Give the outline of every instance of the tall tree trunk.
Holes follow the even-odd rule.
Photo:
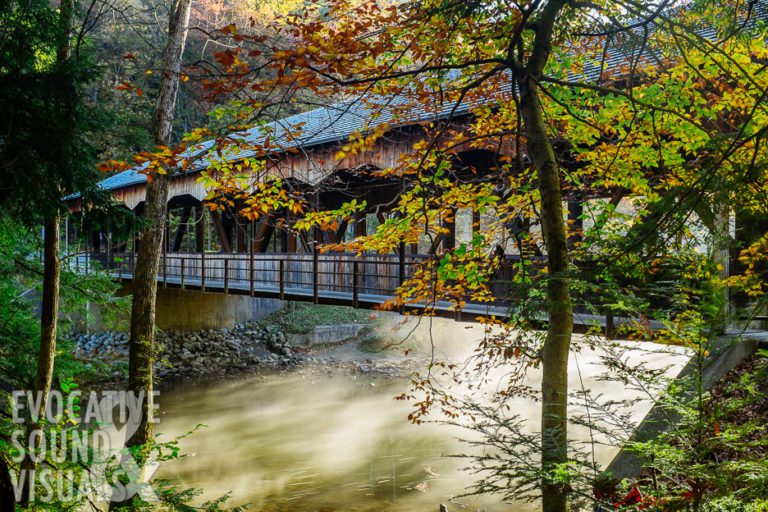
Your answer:
[[[33,391],[41,395],[38,410],[31,413],[27,426],[27,440],[30,433],[41,428],[43,424],[53,378],[58,323],[61,265],[59,254],[61,214],[57,209],[44,220],[43,261],[44,269],[43,276],[41,310],[41,334],[38,361]],[[60,29],[57,53],[57,59],[60,66],[66,65],[72,54],[71,36],[73,31],[76,0],[62,0],[60,7]],[[28,504],[30,496],[30,488],[35,483],[28,478],[21,495],[21,504]],[[22,462],[21,469],[29,475],[35,468],[35,461],[27,456]]]
[[[135,393],[145,392],[141,422],[136,431],[128,441],[129,446],[144,444],[151,440],[153,435],[153,406],[152,402],[155,318],[157,283],[159,260],[162,251],[163,235],[167,212],[168,193],[173,169],[167,169],[166,174],[150,176],[146,190],[144,215],[148,224],[141,234],[136,269],[133,282],[129,367],[129,389]],[[154,142],[158,145],[169,145],[184,48],[186,43],[192,0],[178,0],[169,18],[169,32],[163,60],[163,72],[153,120],[153,130]]]
[[[562,206],[558,167],[552,146],[547,136],[536,89],[529,89],[521,94],[522,109],[532,162],[538,173],[541,202],[541,223],[546,246],[548,267],[547,298],[548,331],[541,353],[543,374],[542,379],[542,409],[541,414],[542,450],[542,468],[544,472],[542,487],[543,512],[558,512],[568,510],[566,487],[551,483],[547,476],[556,466],[567,462],[567,393],[568,361],[573,322],[568,273],[568,257],[567,238]]]
[[[41,428],[43,424],[53,378],[57,334],[60,284],[59,231],[60,215],[56,213],[51,215],[44,223],[44,249],[43,253],[44,263],[41,311],[41,334],[39,354],[33,391],[41,396],[39,407],[36,411],[30,411],[30,417],[27,424],[27,440],[32,432]],[[26,484],[23,489],[20,500],[22,504],[28,504],[30,496],[30,486],[35,485],[30,479],[35,466],[34,460],[26,456],[21,465],[21,470],[27,473]]]
[[[547,512],[564,512],[569,510],[568,489],[567,483],[553,481],[550,477],[554,469],[567,463],[567,428],[568,360],[573,324],[572,308],[568,270],[568,242],[562,202],[559,167],[551,140],[548,134],[538,90],[540,78],[550,54],[554,24],[568,0],[550,0],[545,6],[536,25],[534,45],[526,66],[515,70],[521,96],[520,105],[527,147],[533,166],[538,175],[538,184],[541,200],[541,223],[547,254],[548,271],[547,280],[547,301],[548,331],[541,353],[543,374],[541,423],[542,445],[542,511]]]
[[[38,413],[38,418],[42,418],[47,404],[48,395],[52,382],[56,345],[58,317],[60,280],[59,235],[60,215],[57,213],[47,220],[44,227],[44,265],[43,288],[41,311],[41,338],[39,358],[35,381],[35,390],[44,394],[40,404],[41,409]]]

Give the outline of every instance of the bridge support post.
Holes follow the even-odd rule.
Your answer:
[[[737,240],[736,217],[728,207],[720,206],[715,214],[715,231],[713,239],[715,243],[714,258],[719,267],[719,277],[726,284],[731,274],[731,251]],[[729,287],[725,285],[723,289],[723,301],[721,315],[722,319],[717,329],[724,333],[727,329],[732,315],[735,311]],[[751,239],[756,241],[765,231],[765,225],[763,220],[762,230],[758,228],[759,222],[753,222],[751,228],[757,232]],[[738,257],[733,260],[738,263]]]
[[[298,245],[297,234],[294,229],[294,220],[293,215],[289,212],[287,215],[285,222],[286,236],[286,253],[297,253]]]
[[[172,210],[168,207],[166,210],[165,222],[163,227],[162,244],[162,248],[166,251],[170,249],[169,244],[170,244],[171,224],[171,214]]]
[[[250,296],[254,298],[255,292],[255,263],[254,254],[253,239],[249,244],[249,284]]]
[[[111,227],[111,223],[109,219],[107,221],[107,226],[106,230],[104,234],[105,240],[105,261],[104,270],[108,270],[108,271],[112,269],[112,246]]]
[[[367,217],[365,213],[357,213],[355,216],[355,230],[354,234],[356,238],[359,237],[366,236],[367,232]]]
[[[181,252],[184,238],[187,232],[187,226],[191,217],[192,207],[190,206],[183,207],[178,227],[174,235],[172,242],[169,239],[170,252]],[[170,234],[170,225],[168,233]]]
[[[247,248],[247,230],[245,226],[246,223],[250,225],[250,222],[246,220],[242,215],[236,214],[234,218],[235,229],[237,242],[236,243],[236,252],[241,253],[246,252]]]
[[[162,263],[162,273],[163,277],[162,284],[163,288],[167,288],[167,248],[165,244],[163,244]]]
[[[353,263],[353,307],[357,309],[359,302],[359,293],[358,289],[359,273],[359,264],[358,260],[354,260]]]
[[[206,292],[206,274],[205,241],[205,231],[204,229],[200,231],[201,237],[201,241],[199,245],[201,249],[200,254],[201,282],[201,291]]]
[[[203,204],[195,205],[195,239],[196,251],[202,253],[205,249],[205,229],[206,225],[205,220],[205,209]]]
[[[229,293],[229,258],[225,258],[224,261],[224,293],[227,294]]]
[[[281,259],[279,261],[279,298],[284,301],[285,295],[285,268],[284,266],[285,260]]]
[[[447,231],[443,239],[443,250],[445,252],[454,250],[456,245],[456,222],[457,208],[451,208],[448,218],[443,220],[443,226]]]
[[[609,339],[615,339],[616,333],[616,329],[614,317],[612,311],[607,311],[605,317],[605,337]]]
[[[312,272],[313,276],[313,301],[315,304],[319,303],[319,238],[320,240],[319,232],[319,228],[316,227],[314,232],[315,238],[313,248],[313,268]]]

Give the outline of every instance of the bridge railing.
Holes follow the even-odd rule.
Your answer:
[[[160,256],[158,278],[159,285],[228,293],[246,294],[293,300],[311,300],[366,307],[381,303],[396,296],[398,287],[413,276],[419,265],[432,256],[416,254],[401,254],[297,253],[233,254],[211,253],[166,253]],[[125,253],[113,252],[108,254],[94,252],[79,254],[67,260],[72,268],[82,272],[98,269],[106,270],[118,280],[133,280],[136,266],[136,255],[132,252]],[[483,303],[483,306],[495,306],[505,310],[525,294],[525,288],[519,289],[513,285],[513,277],[518,271],[519,258],[507,256],[489,283],[493,304]],[[614,330],[614,316],[606,308],[604,322],[606,333]],[[543,266],[543,261],[535,261],[528,271],[536,274]],[[450,308],[450,302],[440,301],[444,310]]]
[[[334,292],[343,294],[393,296],[400,284],[413,276],[413,271],[417,264],[427,258],[422,255],[355,255],[346,253],[300,254],[230,254],[208,253],[168,253],[162,255],[159,263],[158,278],[163,285],[190,286],[203,289],[211,288],[252,292],[272,288],[282,295],[287,291],[305,290],[316,295],[320,292]],[[135,253],[95,253],[75,259],[72,264],[81,271],[98,268],[107,270],[119,278],[131,279],[137,266]]]
[[[343,296],[356,306],[360,298],[382,300],[395,296],[398,287],[413,276],[416,268],[431,256],[418,254],[392,254],[306,253],[223,254],[219,253],[165,253],[160,256],[158,278],[160,285],[237,293],[268,293],[280,297],[299,294],[309,295],[316,299],[322,293],[326,298],[335,294]],[[72,262],[80,271],[99,268],[109,271],[119,279],[132,280],[136,264],[136,255],[132,252],[122,253],[114,252],[109,254],[93,252],[79,257]],[[496,297],[504,297],[509,289],[512,271],[501,271],[491,284]]]

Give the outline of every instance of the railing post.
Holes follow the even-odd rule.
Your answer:
[[[110,273],[112,269],[112,261],[111,240],[111,236],[108,230],[105,234],[105,270]],[[109,226],[109,221],[107,225]],[[109,231],[109,227],[107,228]]]
[[[167,288],[167,249],[166,244],[163,244],[163,288]]]
[[[284,265],[285,261],[281,258],[279,261],[279,298],[284,301],[285,295],[285,270]]]
[[[255,262],[253,246],[253,240],[250,240],[249,243],[250,252],[249,256],[250,266],[249,274],[250,288],[250,295],[252,298],[255,294]]]
[[[353,262],[353,307],[358,308],[359,299],[358,282],[359,268],[359,263],[356,258]]]
[[[398,252],[399,263],[398,282],[399,282],[398,286],[402,286],[404,282],[405,278],[405,250],[406,246],[404,242],[400,242]]]
[[[204,292],[206,291],[206,271],[205,248],[203,245],[203,250],[201,253],[200,263],[201,273],[201,291]]]
[[[185,259],[183,256],[181,259],[180,269],[181,273],[180,280],[180,286],[182,290],[185,289]]]
[[[224,293],[228,295],[229,289],[229,258],[225,258],[224,261]]]
[[[318,236],[316,236],[314,248],[313,255],[313,301],[316,305],[319,301],[319,245]],[[316,230],[316,235],[317,235],[317,227]]]

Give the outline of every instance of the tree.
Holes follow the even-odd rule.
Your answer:
[[[41,341],[34,390],[42,394],[39,409],[33,412],[33,419],[28,426],[29,433],[42,425],[48,401],[48,394],[52,385],[57,336],[61,267],[61,262],[59,258],[61,213],[59,209],[55,209],[50,216],[46,217],[43,224],[44,234],[44,260],[43,292],[41,308]],[[72,32],[74,27],[75,9],[76,5],[75,0],[65,0],[60,7],[60,29],[57,53],[57,61],[60,66],[66,66],[72,52]],[[35,469],[33,459],[26,459],[28,463],[21,468],[29,470]],[[21,502],[26,502],[29,497],[25,495]],[[59,189],[60,195],[64,189]]]
[[[3,135],[0,139],[0,165],[8,174],[0,199],[4,208],[14,212],[14,219],[30,227],[42,224],[44,229],[43,272],[39,354],[33,388],[41,397],[39,409],[32,412],[27,426],[30,431],[41,427],[54,372],[59,308],[61,265],[59,250],[59,227],[64,209],[63,198],[78,189],[86,197],[98,201],[99,195],[94,193],[98,176],[95,169],[95,148],[87,142],[87,133],[93,126],[82,104],[83,91],[92,70],[85,59],[74,51],[72,39],[78,3],[73,0],[63,2],[57,15],[47,4],[38,2],[9,2],[0,12],[3,27],[15,27],[3,32],[0,100],[3,110],[11,115],[4,118]],[[24,469],[34,469],[33,460],[26,459]],[[39,132],[42,126],[48,127],[45,133]]]
[[[146,445],[152,440],[153,424],[153,406],[152,402],[156,296],[158,269],[167,211],[168,189],[174,168],[160,169],[148,179],[144,215],[147,225],[141,232],[133,285],[129,365],[129,389],[136,393],[145,393],[141,424],[128,442],[129,446]],[[156,101],[153,122],[153,138],[158,146],[168,146],[171,142],[172,124],[181,71],[182,57],[186,42],[192,0],[177,0],[170,15],[168,37],[163,58],[161,87]]]

